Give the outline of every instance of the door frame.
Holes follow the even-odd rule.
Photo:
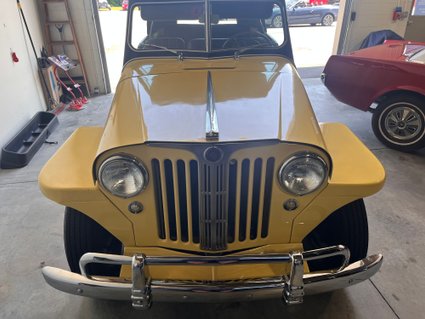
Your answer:
[[[334,43],[333,54],[343,54],[347,52],[347,40],[350,29],[353,21],[352,12],[353,4],[354,0],[340,0],[340,12],[343,11],[342,20],[337,24]],[[341,16],[341,14],[338,15]]]
[[[97,0],[91,0],[92,9],[92,16],[93,18],[98,46],[99,49],[97,53],[98,53],[100,57],[103,76],[104,86],[107,94],[111,92],[111,86],[110,82],[108,69],[107,65],[106,54],[103,39],[98,9],[97,4]]]

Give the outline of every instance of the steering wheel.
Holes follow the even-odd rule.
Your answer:
[[[272,39],[267,35],[256,30],[252,30],[250,31],[246,31],[235,34],[223,43],[222,48],[239,48],[257,44],[259,45],[263,44],[260,42],[262,42],[266,45],[274,46],[276,45]],[[246,38],[244,39],[252,42],[251,43],[246,45],[241,45],[240,41],[242,38]]]

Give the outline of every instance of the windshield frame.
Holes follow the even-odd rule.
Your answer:
[[[126,45],[124,57],[124,65],[133,59],[142,58],[157,58],[176,57],[176,52],[172,51],[178,51],[177,58],[182,59],[193,58],[202,59],[225,58],[239,56],[239,52],[242,51],[241,56],[264,55],[275,55],[282,56],[293,61],[293,55],[289,32],[289,27],[287,23],[287,19],[284,19],[282,29],[284,40],[281,45],[274,47],[231,48],[227,49],[211,50],[211,23],[210,19],[211,7],[211,2],[219,2],[224,0],[176,0],[178,1],[168,0],[157,1],[149,0],[130,0],[129,3],[127,23]],[[132,33],[133,11],[135,7],[145,4],[149,4],[168,3],[204,3],[205,7],[205,28],[206,50],[167,50],[155,49],[141,50],[134,48],[131,42]],[[280,6],[282,17],[286,16],[285,0],[262,0],[265,2],[273,2]],[[262,1],[260,0],[231,0],[237,2]]]

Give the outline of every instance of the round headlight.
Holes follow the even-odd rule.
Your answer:
[[[99,181],[103,187],[114,195],[124,198],[132,197],[140,193],[146,186],[148,182],[148,175],[146,170],[142,164],[133,158],[121,156],[114,156],[103,162],[99,170]]]
[[[296,155],[283,164],[279,172],[279,180],[283,188],[290,193],[301,196],[316,191],[323,183],[327,176],[327,166],[324,160],[317,155],[312,153],[304,153]]]

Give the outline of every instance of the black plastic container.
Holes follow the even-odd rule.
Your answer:
[[[2,148],[1,167],[3,169],[19,168],[27,165],[49,136],[59,123],[59,122],[55,114],[47,112],[38,112],[15,137],[11,140]]]

